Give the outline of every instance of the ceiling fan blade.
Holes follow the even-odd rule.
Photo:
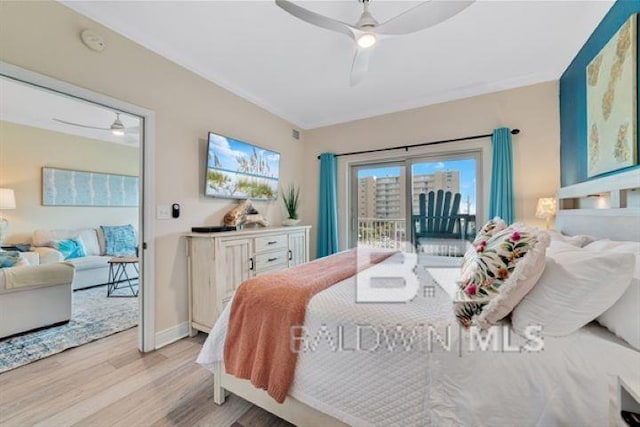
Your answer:
[[[361,83],[364,79],[368,71],[370,59],[374,50],[374,47],[364,48],[357,47],[356,53],[354,59],[352,67],[350,79],[351,87],[353,87]]]
[[[332,31],[341,33],[355,40],[355,34],[359,32],[359,30],[343,22],[321,15],[299,6],[288,0],[275,0],[276,5],[292,15],[310,24]]]
[[[52,119],[55,121],[64,124],[79,127],[90,129],[103,130],[111,130],[111,128],[107,128],[91,126],[67,121],[55,118]]]
[[[407,34],[422,30],[436,25],[454,16],[471,5],[476,0],[430,0],[419,5],[375,27],[375,32],[381,34],[396,35]]]

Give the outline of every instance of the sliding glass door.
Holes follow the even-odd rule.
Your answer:
[[[405,248],[405,242],[420,252],[435,256],[458,257],[463,255],[469,241],[475,236],[476,216],[482,205],[480,159],[480,152],[450,154],[434,157],[408,158],[402,161],[386,163],[372,163],[353,166],[351,172],[351,220],[350,225],[351,245],[387,248]]]

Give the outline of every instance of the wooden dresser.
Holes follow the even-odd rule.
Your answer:
[[[188,264],[189,308],[189,332],[192,337],[198,330],[208,333],[237,288],[243,281],[261,274],[277,271],[307,262],[309,258],[309,234],[310,226],[254,228],[230,232],[210,233],[190,233],[186,235]]]

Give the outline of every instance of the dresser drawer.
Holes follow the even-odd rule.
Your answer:
[[[267,269],[264,269],[256,273],[256,277],[261,276],[265,274],[273,273],[284,270],[284,269],[288,268],[287,264],[280,264],[278,265],[271,266]]]
[[[257,254],[268,251],[277,250],[287,249],[288,245],[288,235],[274,235],[272,236],[259,237],[255,238],[255,250]]]
[[[259,274],[266,270],[270,270],[278,266],[283,266],[283,268],[288,266],[288,251],[284,250],[280,250],[262,254],[256,254],[256,272]]]

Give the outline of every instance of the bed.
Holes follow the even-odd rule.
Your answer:
[[[231,303],[227,306],[204,345],[198,361],[215,373],[215,402],[222,405],[227,391],[236,394],[297,425],[371,425],[504,426],[605,425],[609,424],[614,387],[619,375],[639,377],[640,353],[595,322],[570,335],[560,338],[545,337],[542,349],[535,338],[527,339],[509,333],[509,322],[502,323],[504,335],[490,351],[481,351],[478,343],[457,326],[450,306],[455,270],[419,268],[420,292],[411,302],[404,304],[355,304],[355,278],[349,278],[317,294],[308,305],[305,327],[310,337],[317,337],[317,344],[299,355],[293,384],[284,404],[278,404],[263,391],[224,372],[223,350]],[[640,240],[637,208],[627,206],[629,198],[621,195],[638,184],[639,173],[632,178],[627,176],[561,189],[558,195],[560,207],[557,228],[575,234],[597,234],[597,238]],[[595,193],[608,193],[613,205],[606,209],[581,208],[579,199]]]

